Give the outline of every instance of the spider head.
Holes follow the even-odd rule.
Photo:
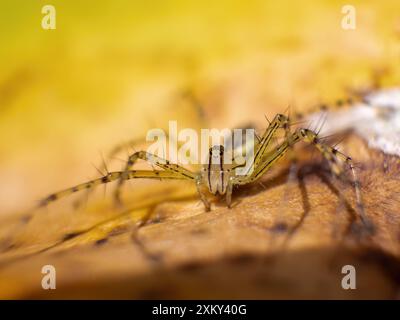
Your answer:
[[[223,165],[224,161],[224,147],[221,145],[215,145],[209,149],[209,164],[214,165]]]

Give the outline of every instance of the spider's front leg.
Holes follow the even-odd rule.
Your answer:
[[[188,170],[183,167],[176,164],[172,164],[167,160],[145,151],[139,151],[129,156],[126,166],[118,182],[115,192],[114,196],[116,203],[121,204],[120,195],[121,189],[124,183],[127,178],[128,174],[132,167],[138,159],[144,160],[151,164],[159,167],[163,169],[167,172],[174,174],[174,175],[182,177],[182,179],[196,179],[196,175],[192,172]]]
[[[204,205],[206,211],[210,211],[211,207],[210,208],[210,204],[207,199],[205,194],[204,193],[201,188],[202,188],[203,184],[201,175],[198,175],[195,180],[196,184],[197,191],[200,197],[200,198]]]
[[[234,182],[234,176],[233,176],[229,178],[226,191],[226,203],[229,209],[230,208],[231,208],[232,195]]]
[[[256,149],[252,166],[252,169],[259,166],[259,165],[263,160],[264,156],[268,149],[273,138],[276,134],[277,130],[283,128],[285,131],[285,135],[288,139],[289,136],[288,142],[290,140],[289,119],[288,117],[282,114],[277,114],[266,129],[259,142]]]
[[[255,167],[251,175],[239,177],[235,177],[233,183],[236,184],[241,185],[253,182],[257,180],[273,166],[291,147],[293,145],[302,140],[314,146],[328,162],[333,173],[338,178],[342,176],[344,172],[344,165],[346,165],[350,168],[352,175],[352,180],[356,197],[356,203],[358,214],[364,225],[369,226],[369,221],[365,214],[361,193],[360,183],[357,177],[355,169],[351,158],[341,153],[336,149],[325,144],[318,138],[318,134],[309,129],[299,128],[291,135],[291,141],[286,140],[282,144],[278,146],[276,150],[270,154],[260,163]]]

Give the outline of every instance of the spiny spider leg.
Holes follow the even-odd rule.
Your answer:
[[[359,181],[351,158],[341,153],[336,149],[322,143],[320,141],[316,133],[308,129],[299,128],[293,133],[291,143],[294,144],[302,140],[303,140],[314,145],[329,162],[331,169],[335,176],[340,177],[344,171],[343,167],[339,161],[339,157],[341,157],[351,170],[354,186],[358,212],[363,223],[367,224],[368,221],[365,215],[361,194]],[[230,204],[233,185],[241,185],[253,182],[260,178],[275,163],[287,152],[290,147],[290,141],[284,141],[267,159],[255,167],[252,174],[247,176],[235,176],[231,177],[229,183],[227,191],[227,203]]]
[[[102,155],[102,162],[99,167],[101,168],[99,170],[96,165],[95,168],[99,171],[104,171],[107,173],[109,172],[107,168],[107,163],[112,161],[116,159],[125,162],[124,160],[116,158],[116,156],[122,152],[124,150],[134,149],[134,146],[138,144],[146,142],[145,136],[140,138],[132,139],[126,142],[121,143],[117,145],[107,154],[106,158],[105,159]],[[87,194],[76,202],[77,207],[78,206],[82,203],[83,203],[83,199],[87,198],[89,194],[89,192],[93,191],[95,189],[90,189]],[[166,132],[166,138],[168,139],[169,136]],[[102,176],[105,173],[101,173]],[[178,142],[178,147],[180,146]]]
[[[260,162],[262,162],[264,156],[267,149],[270,144],[271,140],[276,132],[280,128],[284,128],[286,131],[288,127],[289,129],[288,122],[289,122],[288,117],[282,114],[277,114],[271,122],[260,139],[262,140],[258,143],[256,151],[254,156],[254,160],[252,165],[253,169],[258,166]]]
[[[283,194],[282,199],[280,202],[278,213],[275,219],[276,221],[276,225],[278,226],[283,223],[279,221],[281,220],[284,215],[286,209],[287,209],[286,205],[289,201],[291,194],[290,189],[292,185],[292,182],[298,178],[297,157],[296,152],[295,154],[294,149],[293,136],[291,130],[290,132],[290,127],[292,123],[291,121],[292,119],[289,114],[288,120],[283,126],[285,130],[285,138],[288,143],[289,148],[288,152],[289,164],[290,162],[289,171],[287,177]]]
[[[102,154],[102,161],[99,167],[99,170],[96,165],[95,167],[97,171],[104,171],[108,174],[107,163],[110,162],[116,159],[125,162],[124,160],[116,158],[116,156],[122,152],[124,150],[134,149],[133,146],[142,143],[143,143],[147,140],[143,137],[140,138],[135,138],[119,144],[113,147],[110,152],[109,151],[105,159]],[[83,204],[83,198],[77,201],[76,204],[78,207],[82,202]],[[93,189],[89,189],[87,194],[85,196],[86,200],[90,192],[94,190]],[[168,139],[168,134],[167,137]]]
[[[289,117],[282,114],[277,114],[274,118],[269,124],[269,125],[262,136],[255,145],[255,153],[253,161],[247,172],[250,177],[252,175],[248,172],[251,171],[254,173],[254,169],[264,162],[266,157],[270,151],[268,148],[275,136],[278,129],[284,129],[285,133],[285,138],[288,142],[291,149],[294,144],[292,134],[290,130],[290,124]],[[232,170],[237,168],[244,165],[236,165],[232,167]]]
[[[148,162],[153,165],[157,166],[163,169],[167,172],[169,172],[181,177],[184,179],[196,179],[196,174],[190,171],[183,167],[176,164],[172,164],[167,160],[159,157],[153,154],[151,154],[145,151],[138,151],[131,155],[130,155],[125,168],[122,174],[119,178],[118,184],[116,188],[114,196],[117,203],[121,203],[120,196],[121,187],[122,187],[125,180],[127,180],[127,176],[130,170],[134,164],[138,159],[144,160]]]
[[[115,159],[115,157],[123,151],[126,150],[130,150],[128,149],[135,151],[134,148],[135,145],[143,144],[147,142],[146,137],[139,137],[141,138],[132,139],[114,146],[103,161],[101,169],[106,169],[105,164],[105,162],[111,161],[111,160]],[[164,132],[167,142],[169,138],[168,130],[162,129],[160,129]],[[178,148],[182,146],[184,144],[178,140],[177,145]]]
[[[286,141],[290,141],[292,140],[290,131],[289,118],[282,114],[277,114],[273,119],[269,124],[261,138],[257,140],[257,144],[255,146],[256,149],[253,161],[247,172],[247,175],[242,175],[239,177],[251,177],[254,173],[254,169],[259,166],[259,164],[264,162],[264,158],[268,152],[268,148],[278,129],[283,128],[285,131]],[[233,185],[238,184],[245,184],[250,182],[238,183],[235,182],[238,177],[232,176],[229,181],[226,192],[226,202],[228,207],[232,206],[231,205],[231,196],[233,189]],[[233,170],[244,165],[236,165],[232,167],[232,171]],[[289,144],[293,145],[294,141]],[[249,173],[250,170],[253,173]]]
[[[111,182],[117,180],[121,179],[128,180],[137,178],[158,179],[170,179],[191,180],[195,178],[191,176],[186,176],[179,174],[175,172],[166,171],[158,170],[160,171],[146,170],[130,170],[128,171],[123,171],[111,172],[104,176],[81,184],[75,186],[50,195],[44,199],[39,203],[39,207],[45,206],[50,203],[79,191],[86,189],[91,189],[99,185]]]

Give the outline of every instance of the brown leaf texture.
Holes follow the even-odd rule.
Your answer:
[[[234,206],[230,210],[225,206],[224,199],[214,198],[211,212],[205,212],[190,184],[157,182],[133,188],[126,196],[126,209],[117,211],[107,200],[94,201],[82,211],[73,212],[55,206],[39,213],[23,228],[17,227],[19,222],[9,223],[1,232],[8,235],[4,241],[0,264],[1,298],[127,298],[131,299],[164,298],[336,298],[346,299],[361,298],[398,298],[400,217],[398,213],[399,195],[399,160],[368,149],[360,139],[351,135],[344,144],[344,148],[358,164],[366,213],[375,228],[373,234],[364,228],[356,214],[353,188],[350,184],[332,178],[325,163],[306,148],[301,148],[298,179],[287,182],[289,162],[285,161],[263,178],[262,186],[258,184],[244,186],[234,191]],[[54,265],[57,271],[57,290],[44,290],[40,287],[42,265]],[[354,265],[357,271],[357,290],[343,290],[341,286],[343,265]]]

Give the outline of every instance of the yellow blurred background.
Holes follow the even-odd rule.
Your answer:
[[[400,4],[398,0],[371,1],[350,1],[356,9],[356,30],[341,29],[343,1],[177,1],[59,1],[0,0],[0,212],[4,215],[33,206],[36,200],[50,193],[83,181],[97,174],[91,164],[100,162],[99,150],[105,152],[118,143],[144,135],[147,129],[154,127],[166,127],[168,120],[178,120],[182,128],[201,126],[197,114],[181,97],[184,92],[192,93],[203,107],[209,127],[234,127],[250,121],[260,123],[264,116],[284,111],[289,104],[307,110],[321,101],[330,102],[344,96],[346,87],[359,88],[371,85],[371,74],[377,70],[388,70],[384,85],[394,85],[399,82],[400,36]],[[42,30],[42,5],[51,4],[56,7],[56,30]]]

